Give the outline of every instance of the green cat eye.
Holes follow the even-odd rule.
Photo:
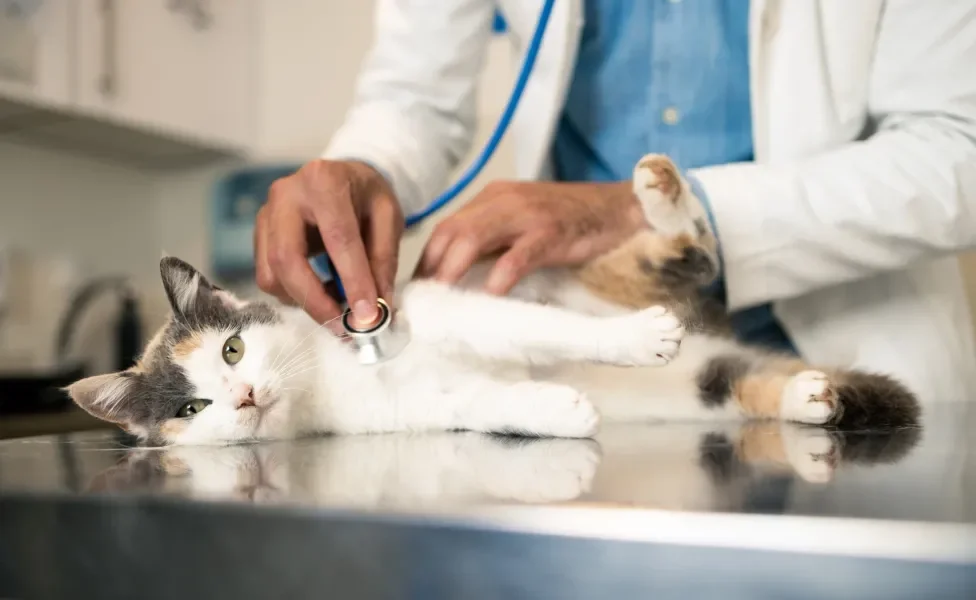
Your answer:
[[[177,418],[184,418],[196,415],[197,414],[213,403],[209,400],[203,399],[194,399],[181,407],[177,414]]]
[[[241,360],[244,354],[245,345],[242,339],[237,336],[233,336],[226,340],[223,346],[222,353],[223,360],[229,365],[235,365]]]

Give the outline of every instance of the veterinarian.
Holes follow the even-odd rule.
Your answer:
[[[528,271],[543,265],[578,264],[611,248],[639,227],[629,181],[634,164],[645,152],[667,153],[680,165],[708,206],[722,247],[724,296],[741,338],[794,349],[813,362],[850,365],[897,374],[926,400],[964,399],[976,395],[971,321],[955,254],[976,244],[976,3],[951,0],[824,1],[738,0],[562,0],[557,2],[533,73],[513,123],[519,182],[493,183],[437,228],[422,257],[421,272],[449,281],[457,280],[478,257],[503,249],[488,283],[493,293],[504,293]],[[325,245],[342,278],[356,318],[372,320],[377,295],[390,297],[404,215],[421,209],[441,191],[471,145],[476,126],[475,90],[498,6],[521,53],[535,26],[540,3],[515,0],[443,0],[439,2],[378,1],[374,48],[363,70],[354,106],[321,158],[274,184],[256,228],[257,279],[262,290],[301,304],[320,322],[338,315],[338,306],[321,289],[305,258]]]

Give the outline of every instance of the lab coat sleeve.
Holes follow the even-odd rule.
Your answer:
[[[797,296],[814,290],[870,276],[976,246],[976,2],[892,0],[887,3],[880,23],[868,94],[869,113],[876,128],[873,136],[804,159],[784,164],[735,164],[692,170],[709,199],[721,243],[730,311]]]
[[[353,105],[344,122],[330,142],[322,157],[330,159],[357,159],[371,164],[388,178],[406,215],[425,207],[443,189],[449,176],[470,148],[476,125],[476,86],[492,31],[493,2],[486,0],[430,0],[426,1],[378,0],[375,10],[374,42],[358,81]]]

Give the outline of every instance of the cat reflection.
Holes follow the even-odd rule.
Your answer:
[[[123,462],[96,477],[90,486],[93,491],[150,492],[207,500],[227,500],[265,504],[288,503],[352,508],[417,507],[448,504],[593,502],[688,510],[715,510],[741,507],[756,486],[778,478],[801,479],[814,484],[828,484],[836,470],[851,465],[896,462],[917,444],[919,429],[905,429],[883,434],[843,433],[776,422],[738,424],[697,423],[608,427],[597,440],[507,438],[474,433],[446,433],[418,435],[346,436],[285,442],[215,447],[175,447],[134,450]]]
[[[828,485],[840,470],[899,462],[918,445],[922,429],[907,428],[870,432],[846,432],[786,423],[753,422],[721,425],[693,423],[663,425],[658,427],[620,425],[600,439],[604,458],[589,492],[577,499],[591,503],[680,510],[763,510],[763,503],[784,503],[791,481],[804,485]]]
[[[420,435],[341,436],[285,442],[212,447],[192,446],[136,450],[123,462],[95,478],[90,486],[93,491],[146,491],[203,499],[350,507],[395,506],[420,506],[443,503],[496,501],[546,503],[571,500],[588,491],[600,459],[600,446],[594,440],[510,438],[473,433],[437,433]]]

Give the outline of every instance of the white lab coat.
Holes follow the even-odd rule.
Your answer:
[[[699,169],[695,172],[711,201],[722,246],[731,310],[770,301],[799,350],[812,362],[860,367],[897,374],[926,400],[967,400],[976,393],[976,373],[970,316],[954,252],[976,247],[976,1],[963,0],[751,0],[750,61],[756,162]],[[386,170],[407,213],[420,208],[439,193],[470,146],[475,125],[475,88],[488,43],[495,0],[377,1],[376,41],[361,78],[354,107],[326,150],[325,157],[360,157]],[[558,0],[535,69],[513,123],[519,179],[547,178],[550,143],[573,70],[582,22],[582,0]],[[517,49],[523,49],[535,26],[542,0],[497,0]]]

